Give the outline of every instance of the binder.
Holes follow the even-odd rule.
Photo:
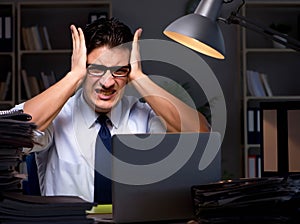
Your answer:
[[[13,49],[13,20],[11,15],[2,15],[2,17],[0,17],[0,52],[11,52]]]
[[[261,135],[260,130],[260,112],[259,108],[248,108],[247,115],[247,128],[248,144],[260,144]]]

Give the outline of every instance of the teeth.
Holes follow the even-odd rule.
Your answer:
[[[106,96],[112,95],[114,92],[115,91],[106,91],[100,90],[102,91],[97,90],[96,92]]]
[[[102,92],[103,95],[108,96],[112,94],[114,92]]]

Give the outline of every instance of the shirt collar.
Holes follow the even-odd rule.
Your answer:
[[[119,126],[122,114],[122,98],[112,110],[110,114],[110,117],[111,121],[115,128],[118,128]]]
[[[91,128],[94,124],[98,116],[98,115],[87,103],[83,96],[83,92],[81,88],[79,95],[78,104],[80,110],[82,114],[83,119],[86,124],[88,128]]]
[[[82,116],[88,128],[91,128],[95,123],[99,114],[94,111],[87,103],[83,96],[83,93],[82,88],[81,90],[78,102],[79,106],[78,104],[80,110],[82,114]],[[119,126],[122,114],[122,100],[120,100],[117,104],[112,110],[111,112],[107,113],[107,115],[115,128],[118,128]]]

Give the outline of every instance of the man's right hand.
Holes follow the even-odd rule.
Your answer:
[[[71,25],[72,38],[73,44],[73,51],[71,61],[71,70],[61,79],[53,85],[41,93],[37,95],[31,99],[27,100],[24,105],[24,112],[29,114],[33,117],[31,121],[35,123],[41,131],[45,130],[56,116],[67,101],[74,93],[81,84],[84,79],[86,75],[86,62],[87,58],[86,51],[87,53],[84,35],[82,29],[80,28],[77,29],[74,25]]]
[[[87,58],[86,51],[87,53],[86,47],[85,40],[83,32],[81,28],[76,28],[75,25],[71,25],[70,27],[72,35],[73,49],[71,61],[71,69],[70,74],[71,72],[72,76],[77,76],[76,78],[79,80],[78,87],[84,79],[84,78],[86,74],[86,64]]]

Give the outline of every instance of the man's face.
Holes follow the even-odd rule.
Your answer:
[[[124,77],[114,77],[111,72],[115,72],[114,74],[126,74],[126,67],[129,63],[130,53],[128,49],[120,48],[113,48],[101,47],[93,50],[87,57],[87,64],[92,64],[87,68],[88,73],[85,81],[83,84],[84,97],[88,104],[97,112],[101,112],[105,113],[110,111],[118,102],[122,98],[125,88],[125,86],[128,80],[128,76]],[[115,68],[109,69],[105,71],[105,68],[110,68],[113,67]],[[119,72],[115,69],[120,68]]]

